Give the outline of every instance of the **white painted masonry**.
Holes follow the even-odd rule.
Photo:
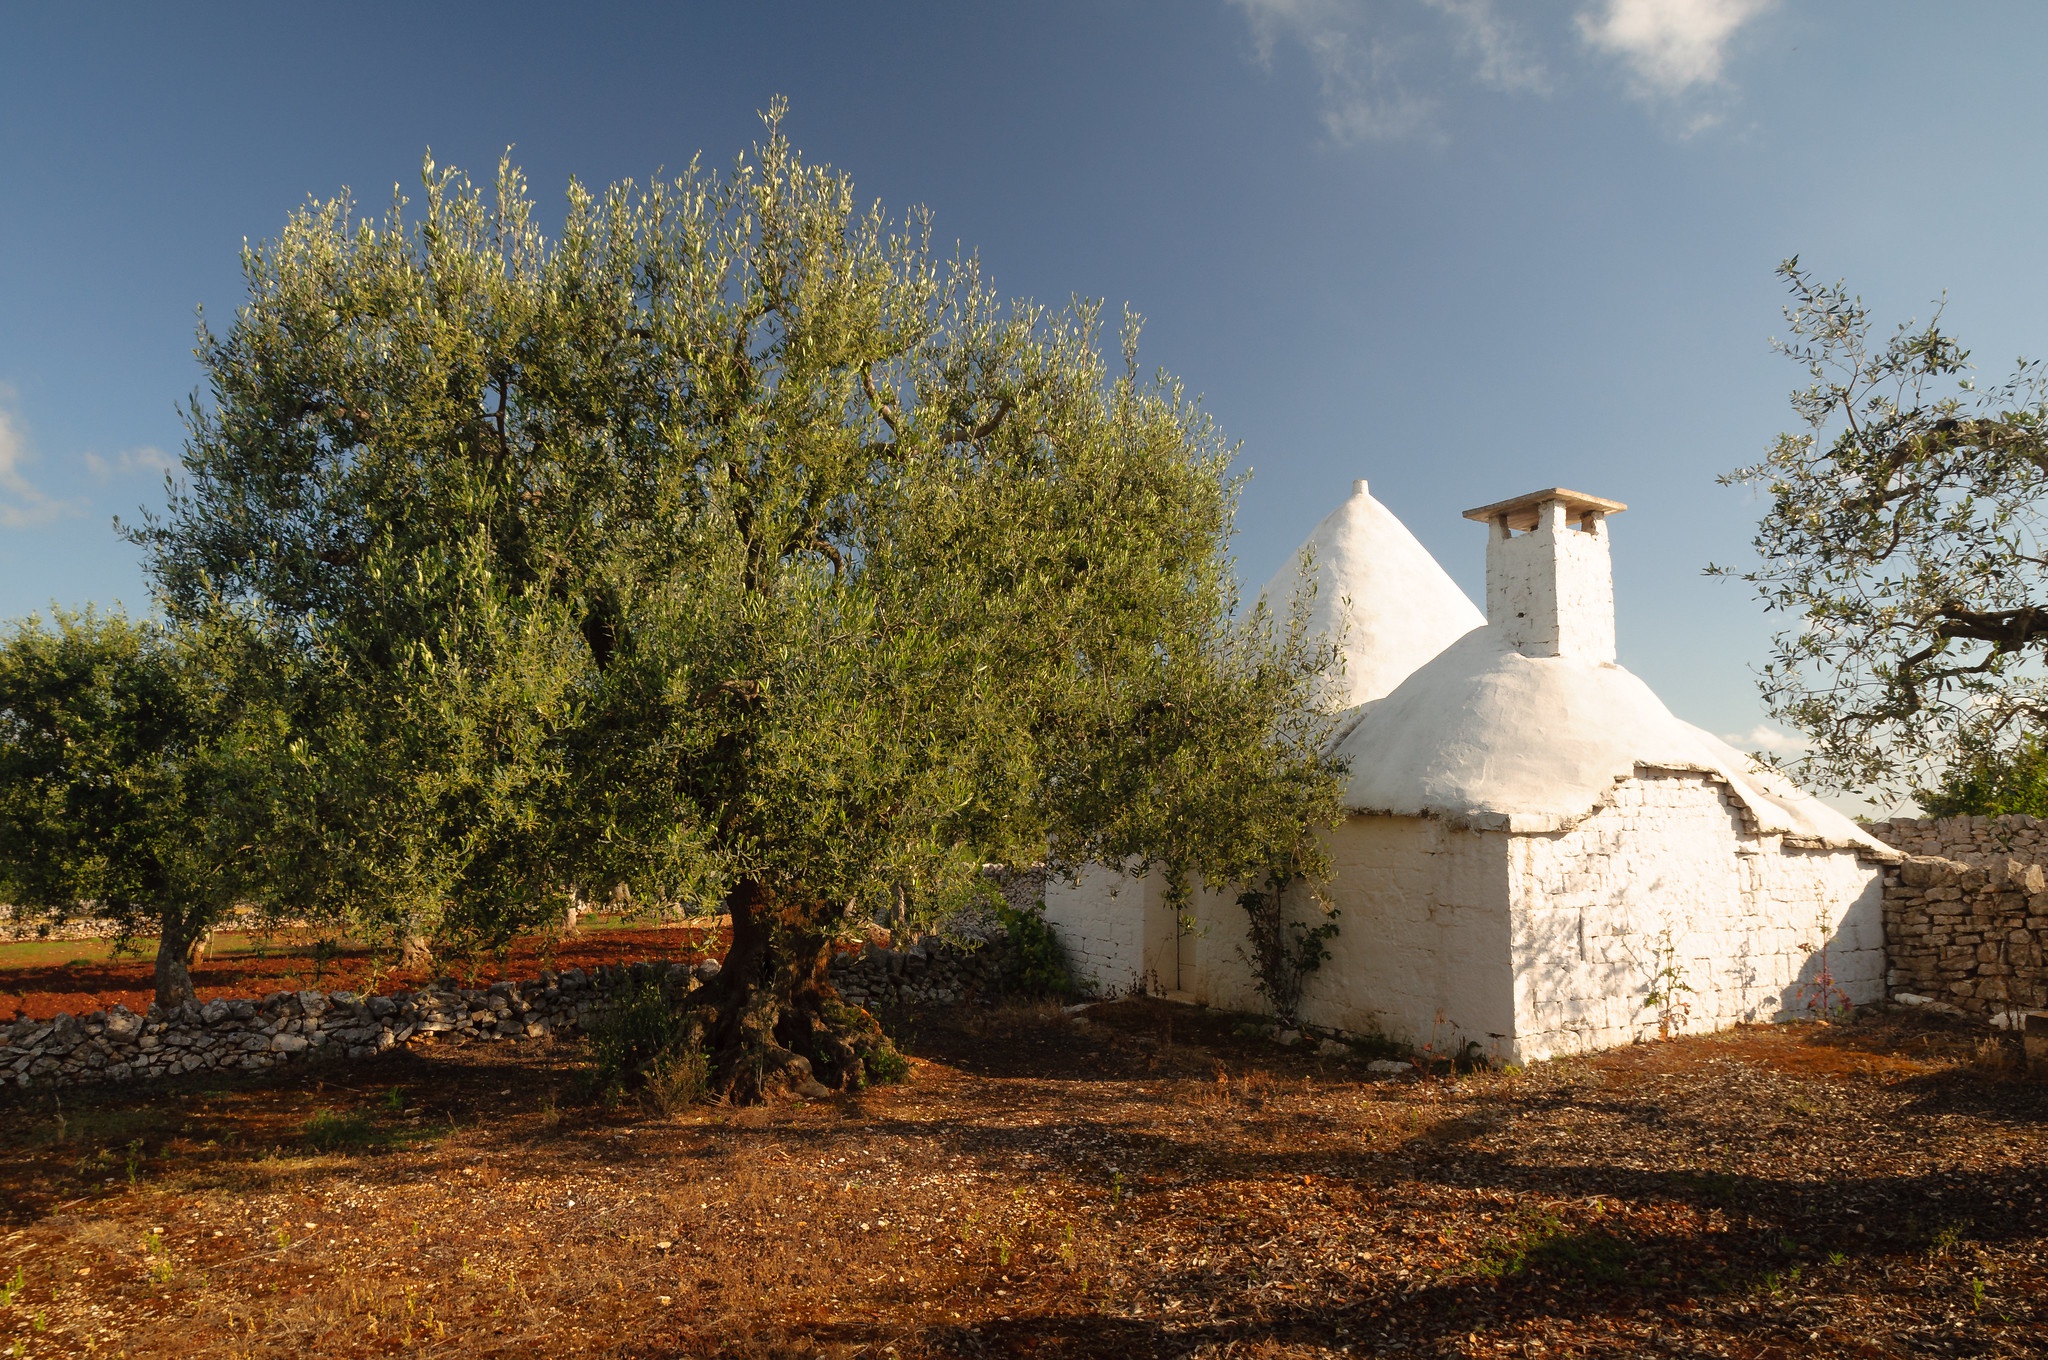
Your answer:
[[[1096,865],[1084,866],[1073,885],[1050,880],[1045,889],[1046,919],[1059,936],[1077,982],[1094,993],[1106,995],[1179,991],[1181,931],[1164,898],[1163,881],[1157,874],[1136,877]]]
[[[1446,1054],[1473,1044],[1495,1060],[1523,1062],[1624,1043],[1659,1030],[1658,989],[1674,998],[1661,1017],[1695,1031],[1881,998],[1885,977],[1880,868],[1899,856],[1785,779],[1673,715],[1640,680],[1616,664],[1606,520],[1621,504],[1555,488],[1467,513],[1489,524],[1488,623],[1460,635],[1378,697],[1347,712],[1334,745],[1351,763],[1347,821],[1327,835],[1336,875],[1323,891],[1340,915],[1329,961],[1307,983],[1300,1019],[1321,1028],[1382,1035]],[[1105,990],[1152,989],[1231,1009],[1260,1010],[1234,892],[1197,892],[1188,930],[1165,909],[1161,883],[1092,868],[1074,886],[1048,888],[1048,914],[1084,975]],[[1352,596],[1354,612],[1381,618],[1387,602]]]
[[[1627,508],[1619,503],[1556,488],[1466,513],[1489,524],[1487,551],[1487,617],[1496,624],[1507,645],[1531,657],[1570,656],[1600,665],[1615,662],[1614,607],[1606,515]]]
[[[1882,999],[1886,966],[1882,930],[1881,865],[1850,852],[1788,848],[1780,837],[1760,834],[1750,811],[1728,785],[1709,774],[1646,769],[1616,787],[1608,804],[1567,832],[1510,837],[1509,878],[1514,910],[1514,1056],[1519,1062],[1613,1046],[1658,1034],[1659,1008],[1645,1003],[1662,973],[1689,990],[1675,992],[1680,1029],[1706,1031]],[[1817,982],[1824,963],[1837,990],[1822,998]]]
[[[1381,697],[1460,636],[1484,624],[1485,618],[1401,521],[1370,495],[1366,480],[1354,481],[1352,496],[1323,519],[1300,548],[1262,590],[1259,599],[1284,621],[1291,602],[1305,588],[1313,591],[1307,615],[1311,632],[1337,644],[1344,664],[1329,706],[1338,711]],[[1302,575],[1303,561],[1312,563],[1312,573]]]

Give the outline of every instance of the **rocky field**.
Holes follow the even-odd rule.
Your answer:
[[[0,1342],[24,1356],[963,1356],[1688,1355],[2040,1355],[2048,1319],[2048,1089],[2017,1080],[2008,1041],[1941,1016],[1897,1015],[1679,1039],[1515,1072],[1390,1076],[1241,1033],[1237,1018],[1142,1001],[1067,1016],[1054,1006],[929,1013],[896,1021],[914,1070],[901,1086],[766,1109],[695,1108],[671,1119],[585,1102],[574,1044],[444,1046],[281,1077],[186,1077],[138,1088],[15,1093],[0,1098]]]

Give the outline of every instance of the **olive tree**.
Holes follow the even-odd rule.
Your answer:
[[[153,624],[88,610],[19,621],[0,640],[0,896],[19,911],[64,915],[86,907],[117,922],[125,938],[156,935],[155,1001],[166,1008],[193,1000],[187,952],[241,900],[269,901],[271,867],[265,843],[281,790],[291,782],[289,743],[281,709],[274,704],[254,640],[227,620],[173,634]]]
[[[1790,616],[1760,680],[1772,716],[1810,736],[1814,748],[1797,763],[1800,773],[1830,787],[1888,797],[1910,791],[1947,769],[1995,761],[2048,721],[2048,538],[2048,391],[2040,365],[2022,360],[2010,378],[1989,389],[1975,386],[1966,349],[1941,329],[1941,316],[1879,336],[1866,306],[1841,285],[1820,284],[1794,259],[1779,268],[1791,291],[1790,338],[1777,347],[1807,370],[1808,380],[1791,398],[1805,428],[1781,435],[1765,460],[1727,475],[1723,482],[1761,488],[1769,500],[1754,542],[1758,560],[1744,569],[1712,568],[1753,584],[1767,609]]]
[[[422,213],[359,221],[347,197],[309,207],[244,259],[250,297],[227,332],[201,341],[212,392],[192,411],[181,493],[140,531],[174,609],[225,597],[285,621],[318,681],[324,727],[373,735],[314,739],[332,765],[320,825],[346,825],[392,868],[364,892],[399,892],[475,922],[528,922],[574,884],[628,883],[637,897],[696,903],[731,915],[727,964],[690,1019],[719,1089],[736,1097],[862,1083],[888,1064],[885,1039],[832,995],[826,969],[835,936],[876,915],[930,924],[987,895],[989,863],[1110,861],[1221,881],[1300,846],[1307,823],[1334,811],[1336,779],[1303,708],[1318,658],[1264,614],[1232,624],[1230,449],[1178,384],[1137,371],[1135,322],[1125,319],[1121,364],[1104,359],[1099,309],[999,303],[971,258],[936,258],[925,217],[858,207],[848,178],[797,155],[776,109],[764,141],[730,171],[593,193],[572,184],[560,237],[543,238],[520,176],[501,165],[494,197],[429,166]],[[404,802],[407,825],[378,832],[377,787],[434,784],[448,774],[458,796]]]

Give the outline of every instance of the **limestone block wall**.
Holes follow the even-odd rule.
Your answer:
[[[113,919],[86,914],[53,918],[0,905],[0,943],[31,941],[80,941],[118,938],[122,932],[121,924]],[[264,923],[253,908],[240,908],[218,926],[222,930],[243,930],[255,928]],[[302,928],[308,923],[294,918],[272,918],[267,923],[272,930]],[[90,910],[87,903],[81,910]]]
[[[16,918],[0,907],[0,943],[32,941],[77,941],[117,938],[121,932],[120,924],[109,919],[96,917],[76,917],[58,920],[36,919],[25,917]]]
[[[305,991],[194,1003],[166,1012],[153,1005],[142,1015],[119,1006],[79,1018],[64,1013],[48,1021],[22,1019],[0,1029],[0,1080],[23,1086],[53,1086],[156,1078],[195,1072],[252,1072],[323,1058],[363,1060],[410,1042],[538,1039],[579,1029],[611,993],[635,980],[632,971],[619,969],[588,977],[578,969],[526,983],[499,982],[484,990],[445,988],[362,997],[348,992]],[[696,985],[685,964],[676,964],[679,986]]]
[[[2048,861],[2048,822],[2021,814],[2000,817],[1974,816],[1943,818],[1893,818],[1864,826],[1875,838],[1911,856],[1933,856],[1966,862],[2011,858],[2026,862]]]
[[[1891,966],[1891,991],[1928,997],[1973,1014],[1986,1015],[2010,1009],[2048,1008],[2048,875],[2041,864],[2008,856],[1993,857],[1972,852],[1977,862],[1931,856],[1913,856],[1886,873],[1884,911]],[[1941,831],[1942,843],[1958,849],[1977,843],[1961,839],[1960,828]]]
[[[1662,983],[1687,1007],[1683,1028],[1699,1031],[1805,1013],[1818,998],[1823,965],[1843,998],[1856,1005],[1882,999],[1885,967],[1880,865],[1849,852],[1804,851],[1758,834],[1746,809],[1717,781],[1697,773],[1640,769],[1637,777],[1618,785],[1608,805],[1563,833],[1513,837],[1514,1049],[1518,1062],[1617,1045],[1658,1032],[1659,1009],[1646,1000]]]

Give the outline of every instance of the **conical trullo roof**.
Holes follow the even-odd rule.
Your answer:
[[[1327,516],[1259,594],[1270,610],[1284,619],[1296,593],[1305,585],[1300,569],[1303,549],[1312,553],[1315,593],[1310,612],[1311,627],[1319,634],[1339,640],[1346,670],[1338,679],[1339,708],[1348,708],[1384,696],[1464,634],[1485,624],[1483,615],[1400,520],[1370,495],[1365,480],[1359,479],[1351,497]]]

